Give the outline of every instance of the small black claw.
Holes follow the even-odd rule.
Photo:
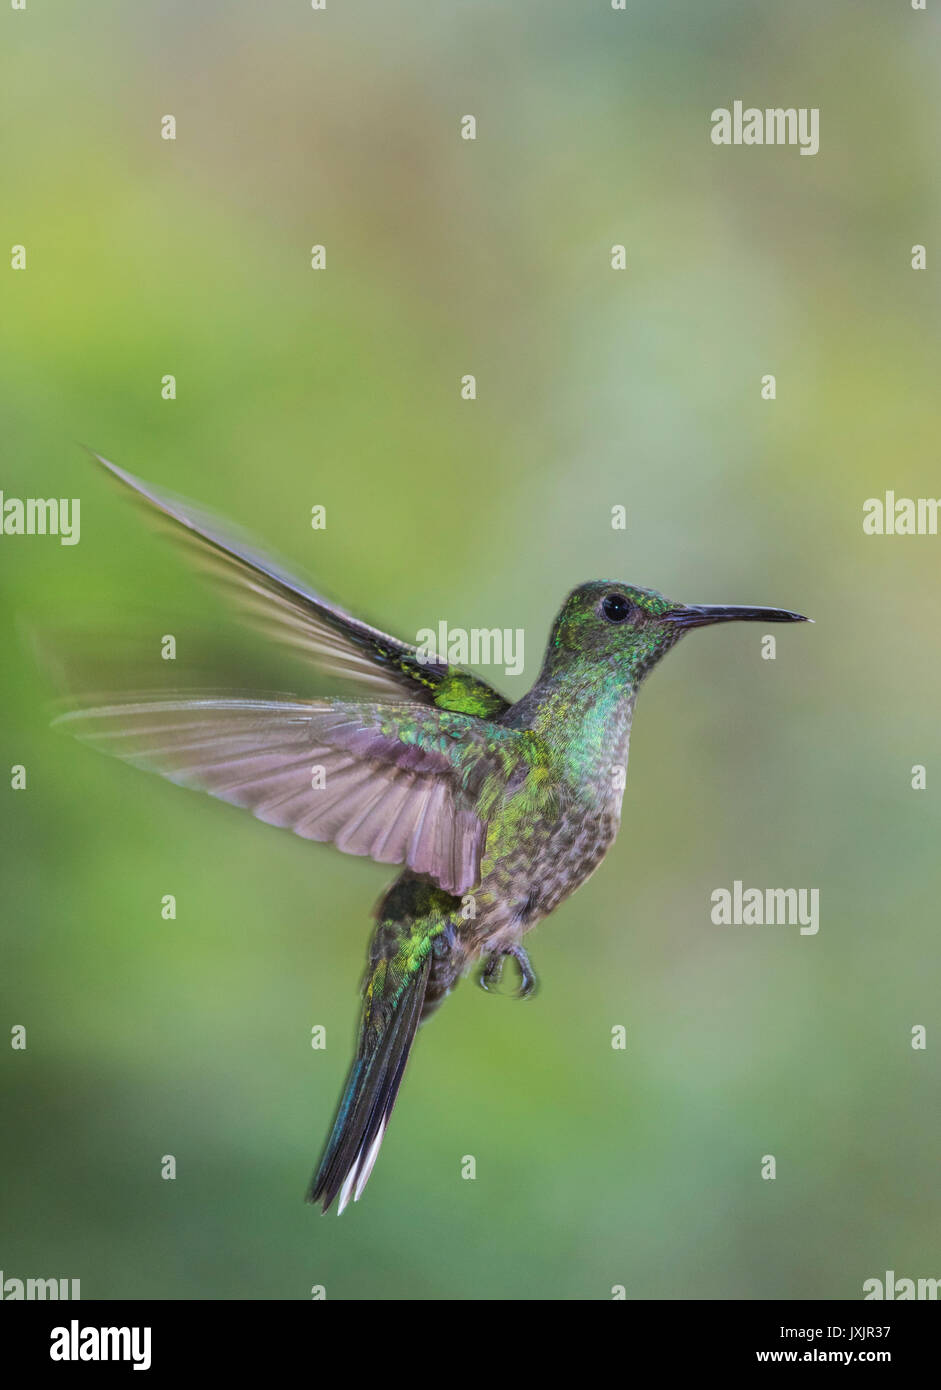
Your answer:
[[[531,996],[537,988],[538,982],[527,953],[521,946],[512,946],[490,954],[478,978],[479,985],[488,992],[495,991],[500,983],[505,959],[509,955],[516,961],[520,974],[520,985],[516,992],[516,998],[526,998]]]
[[[507,952],[516,960],[520,974],[520,983],[517,993],[517,998],[528,998],[537,990],[538,981],[526,951],[519,945]]]
[[[478,985],[487,992],[496,991],[502,975],[504,956],[499,952],[493,952],[487,959],[478,977]]]

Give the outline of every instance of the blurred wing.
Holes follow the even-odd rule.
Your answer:
[[[101,751],[251,811],[258,818],[312,840],[332,842],[339,850],[385,863],[402,863],[433,878],[445,892],[460,894],[477,884],[486,827],[477,810],[476,793],[495,767],[506,764],[505,748],[516,735],[469,716],[432,710],[425,705],[303,701],[287,696],[141,696],[133,700],[69,710],[54,722]],[[495,738],[504,749],[502,760],[493,758]]]
[[[99,462],[149,504],[169,523],[176,538],[187,542],[196,561],[213,576],[263,632],[309,654],[325,669],[368,687],[374,692],[495,719],[509,703],[488,685],[471,674],[442,661],[422,662],[417,655],[418,649],[364,623],[331,604],[268,557],[252,548],[251,542],[184,499],[154,487],[96,454]]]

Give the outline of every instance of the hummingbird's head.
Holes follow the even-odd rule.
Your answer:
[[[667,599],[657,592],[614,581],[591,581],[573,590],[566,599],[553,626],[546,657],[546,668],[549,673],[587,661],[592,665],[603,664],[635,686],[686,632],[694,628],[727,621],[784,622],[812,621],[796,613],[782,609],[717,605],[683,605]]]

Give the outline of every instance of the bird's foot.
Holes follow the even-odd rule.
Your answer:
[[[517,945],[494,951],[488,956],[478,978],[479,986],[489,992],[497,992],[506,957],[510,956],[515,960],[520,974],[520,983],[516,993],[516,998],[528,998],[535,992],[538,982],[527,953],[522,947]]]

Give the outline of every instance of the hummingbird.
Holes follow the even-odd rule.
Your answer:
[[[484,990],[496,989],[508,958],[518,974],[517,996],[530,997],[538,984],[522,938],[591,876],[617,837],[635,698],[646,676],[688,631],[731,621],[782,623],[813,621],[780,608],[677,603],[657,592],[617,580],[590,580],[568,593],[553,623],[540,673],[529,693],[513,703],[473,673],[363,622],[326,599],[215,517],[96,455],[97,460],[181,538],[265,634],[300,651],[319,669],[343,677],[353,688],[349,697],[203,691],[133,694],[103,702],[74,704],[54,721],[96,748],[247,810],[260,820],[380,863],[403,867],[378,904],[363,986],[357,1047],[325,1147],[307,1191],[307,1201],[340,1211],[361,1197],[382,1144],[418,1029],[473,967]]]

